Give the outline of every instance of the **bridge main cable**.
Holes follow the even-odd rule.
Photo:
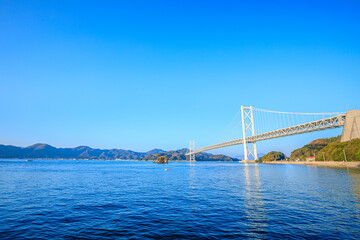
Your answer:
[[[342,113],[335,116],[318,120],[297,125],[289,127],[267,132],[248,137],[246,138],[246,142],[249,143],[282,137],[310,132],[318,131],[326,129],[337,128],[343,126],[345,121],[345,114]],[[237,145],[244,144],[244,138],[234,140],[225,142],[213,145],[206,147],[190,152],[186,153],[186,155],[194,154],[215,149],[231,146]]]

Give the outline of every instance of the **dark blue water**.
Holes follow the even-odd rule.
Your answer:
[[[36,160],[29,162],[22,160],[0,160],[0,239],[7,239],[237,239],[241,238],[264,239],[306,238],[311,239],[360,239],[360,171],[356,169],[335,169],[296,165],[277,165],[206,162],[193,164],[185,163],[173,163],[162,165],[146,162],[84,161]]]

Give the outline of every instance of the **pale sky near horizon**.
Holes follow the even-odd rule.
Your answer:
[[[188,147],[188,141],[194,138],[197,147],[211,144],[231,121],[241,105],[273,110],[295,112],[342,112],[360,106],[360,1],[270,1],[209,1],[15,1],[5,0],[0,2],[0,107],[2,114],[0,120],[0,144],[27,146],[36,143],[46,143],[58,147],[73,147],[84,145],[96,148],[116,148],[145,151],[155,148],[167,150]],[[341,134],[341,129],[326,131],[266,141],[258,144],[258,153],[278,150],[288,154],[295,148],[300,147],[316,138],[329,137]],[[234,156],[243,154],[242,145],[213,151]],[[240,127],[237,136],[242,137]]]

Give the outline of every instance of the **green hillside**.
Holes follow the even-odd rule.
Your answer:
[[[353,140],[345,142],[334,142],[330,143],[322,149],[316,154],[316,160],[319,161],[344,161],[345,159],[345,153],[346,155],[346,160],[349,161],[359,161],[360,159],[360,139],[353,139]]]
[[[291,152],[290,157],[291,160],[299,159],[302,160],[306,160],[307,157],[313,156],[317,154],[318,152],[329,144],[335,142],[339,142],[340,140],[340,136],[336,136],[338,137],[327,138],[319,139],[313,141],[301,148],[295,150]]]
[[[295,150],[291,153],[290,158],[292,160],[298,159],[302,160],[306,160],[306,157],[314,156],[315,154],[316,161],[344,161],[345,159],[344,150],[345,152],[347,161],[360,161],[360,139],[354,139],[350,141],[344,142],[340,142],[340,136],[336,137],[319,139],[313,141],[301,148]]]
[[[305,161],[307,157],[315,156],[316,161],[345,161],[345,154],[347,161],[360,161],[360,139],[354,139],[350,141],[344,142],[340,142],[341,135],[336,137],[318,139],[313,141],[301,148],[293,150],[290,156],[290,160],[294,160],[299,159]],[[266,162],[284,160],[286,159],[286,156],[280,152],[273,151],[260,158],[257,162]]]

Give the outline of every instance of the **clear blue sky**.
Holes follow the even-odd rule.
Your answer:
[[[71,147],[86,145],[97,148],[117,148],[146,151],[156,147],[167,150],[188,147],[189,139],[195,139],[196,145],[205,146],[212,143],[229,123],[241,105],[281,111],[308,112],[329,112],[344,111],[360,105],[360,1],[144,1],[26,1],[4,0],[0,2],[0,143],[25,146],[40,142],[47,143],[59,147]],[[333,136],[342,132],[338,129],[259,143],[259,153],[274,150],[281,150],[288,154],[292,149],[303,145],[315,138]],[[242,154],[242,145],[215,151],[232,155]]]

